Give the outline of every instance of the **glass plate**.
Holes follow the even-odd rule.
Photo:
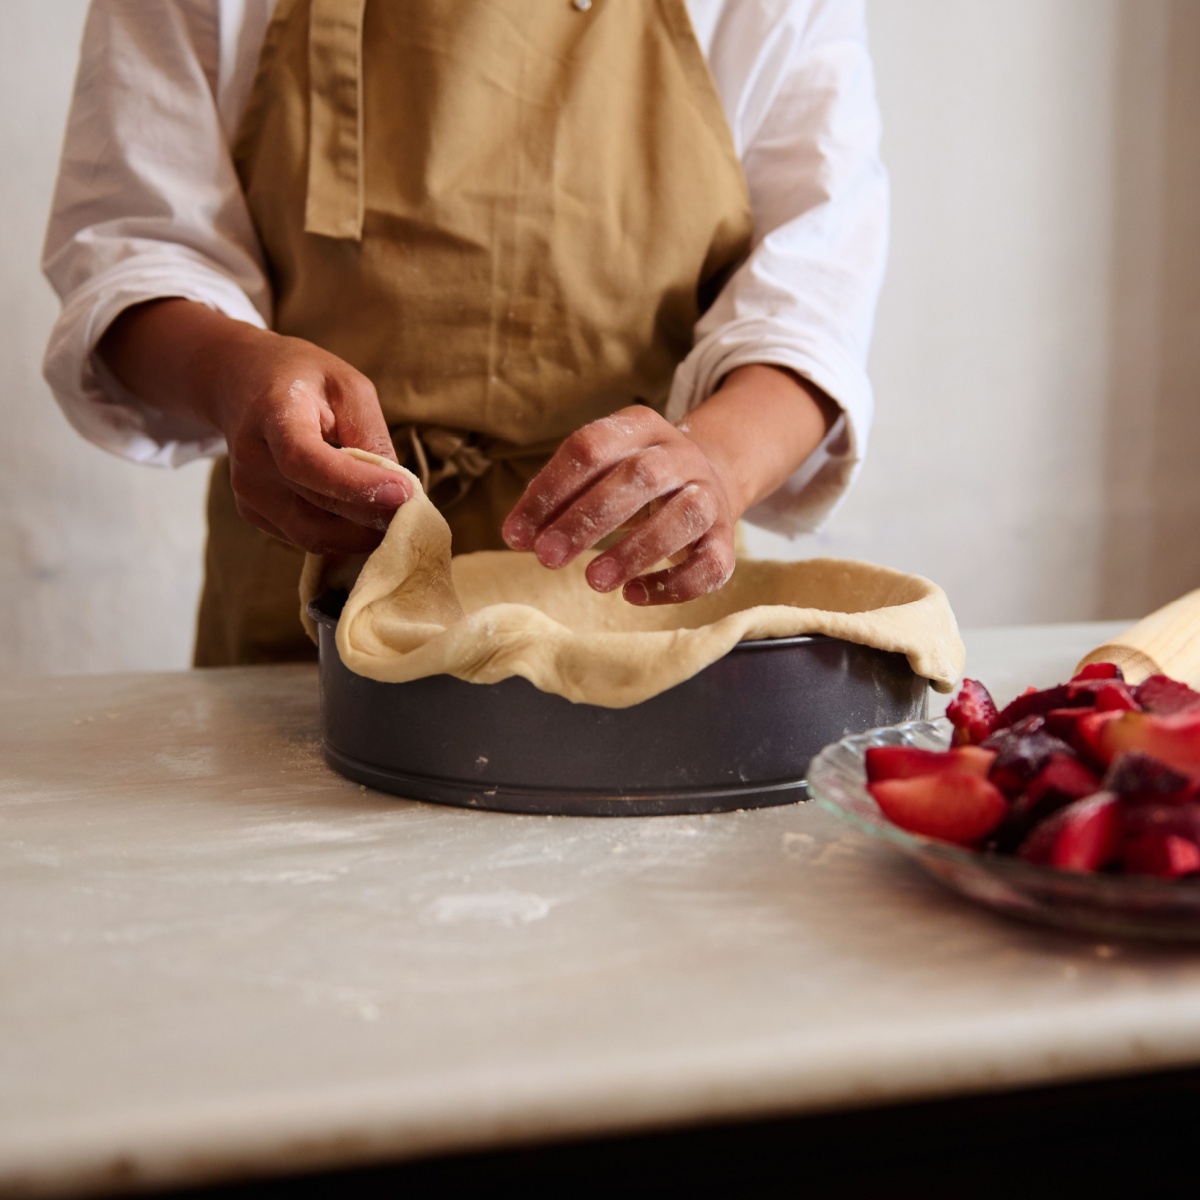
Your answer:
[[[979,853],[904,831],[887,821],[866,789],[865,752],[869,747],[903,745],[932,750],[948,749],[951,739],[951,724],[944,718],[933,721],[914,721],[845,738],[823,750],[809,767],[808,789],[820,807],[909,856],[950,888],[1001,913],[1077,931],[1121,937],[1200,940],[1200,884],[1138,877],[1074,873],[1031,865],[1013,857]]]

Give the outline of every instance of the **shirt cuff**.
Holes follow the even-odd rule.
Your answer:
[[[118,456],[143,464],[176,468],[198,458],[215,457],[225,451],[224,439],[202,424],[153,408],[136,399],[110,372],[96,352],[97,345],[114,320],[128,308],[155,299],[181,298],[195,301],[234,319],[266,329],[266,320],[240,288],[218,272],[190,262],[123,263],[91,279],[68,298],[51,335],[43,365],[43,373],[69,423],[90,442]]]
[[[816,530],[835,513],[861,469],[873,412],[873,394],[864,370],[838,347],[822,346],[819,353],[802,342],[783,342],[776,337],[738,338],[736,345],[700,344],[677,371],[664,416],[675,423],[710,396],[733,369],[755,363],[786,368],[817,386],[842,409],[820,445],[777,490],[742,514],[745,521],[793,539]]]

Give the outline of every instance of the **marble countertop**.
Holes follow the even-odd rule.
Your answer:
[[[190,673],[6,681],[0,694],[0,1189],[58,1196],[232,1179],[554,1138],[843,1107],[1200,1064],[1200,950],[1095,942],[1002,920],[950,895],[907,863],[808,805],[702,817],[607,819],[521,817],[420,805],[369,792],[327,771],[318,754],[316,670],[284,667]],[[1059,676],[1119,626],[1081,625],[968,633],[969,669],[1003,697]]]

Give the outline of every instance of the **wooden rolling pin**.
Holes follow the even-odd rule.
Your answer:
[[[1127,680],[1135,684],[1156,673],[1166,674],[1200,690],[1200,590],[1196,590],[1164,606],[1135,624],[1112,641],[1094,649],[1081,660],[1079,667],[1095,662],[1112,662],[1121,667]]]

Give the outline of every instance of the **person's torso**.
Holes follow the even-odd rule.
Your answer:
[[[275,289],[276,329],[313,340],[371,377],[390,423],[447,426],[522,445],[551,440],[633,401],[662,406],[676,364],[690,349],[694,321],[750,245],[751,221],[746,184],[721,105],[682,0],[597,0],[581,7],[562,0],[414,0],[403,5],[364,0],[280,0],[264,41],[259,70],[237,143],[236,160]]]

